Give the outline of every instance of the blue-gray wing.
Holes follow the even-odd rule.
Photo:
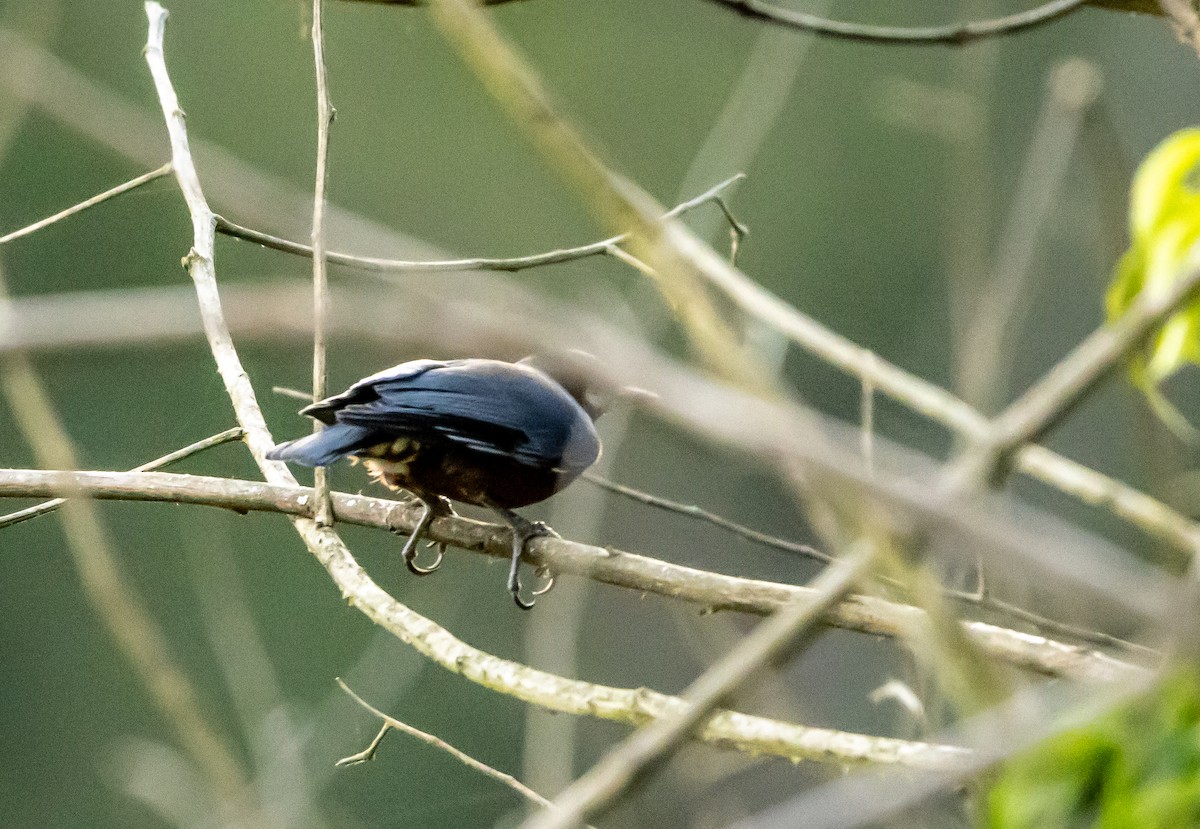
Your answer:
[[[475,359],[444,362],[413,361],[361,380],[346,392],[310,407],[304,412],[326,422],[364,429],[381,441],[401,435],[419,441],[444,442],[491,454],[502,455],[533,465],[551,465],[584,468],[597,458],[600,446],[590,418],[564,390],[535,369],[497,361]]]

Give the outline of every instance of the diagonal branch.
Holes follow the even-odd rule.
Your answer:
[[[1126,357],[1143,343],[1165,320],[1200,291],[1200,267],[1193,267],[1162,293],[1143,291],[1124,315],[1114,323],[1098,328],[989,425],[987,430],[954,464],[950,476],[957,484],[973,481],[993,482],[1007,474],[1011,457],[1018,448],[1041,438],[1056,425]]]
[[[557,796],[552,807],[526,820],[521,829],[569,829],[581,823],[587,815],[601,811],[634,783],[652,765],[668,758],[697,726],[719,705],[770,662],[810,640],[823,614],[842,600],[870,569],[876,550],[874,542],[860,540],[827,569],[810,585],[817,597],[815,601],[795,601],[784,607],[738,642],[736,646],[695,680],[680,696],[685,703],[675,714],[661,719],[635,732]]]
[[[31,234],[57,222],[142,186],[159,178],[169,175],[172,171],[171,164],[166,164],[87,199],[57,213],[0,237],[0,246],[7,243]]]

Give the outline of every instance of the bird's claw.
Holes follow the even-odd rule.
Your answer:
[[[517,606],[524,610],[529,610],[535,605],[536,599],[532,598],[527,601],[522,598],[519,571],[520,560],[527,542],[533,538],[546,536],[559,537],[557,533],[543,522],[529,522],[514,513],[505,514],[513,529],[512,557],[507,586]],[[535,597],[543,595],[553,587],[554,578],[544,565],[538,567],[535,572],[537,576],[546,580],[545,585],[532,591],[531,595]]]
[[[439,569],[443,561],[447,545],[443,542],[429,541],[426,546],[437,549],[437,555],[433,563],[427,566],[421,566],[416,563],[416,555],[415,544],[413,550],[403,556],[406,567],[413,574],[419,576],[427,575],[432,573]]]
[[[447,545],[443,542],[429,541],[428,545],[437,549],[437,555],[433,563],[427,566],[423,566],[416,563],[419,541],[432,522],[435,517],[446,514],[448,503],[443,503],[444,498],[431,503],[422,499],[425,509],[405,544],[401,554],[407,568],[412,574],[421,576],[430,574],[440,568],[444,557]],[[399,528],[392,527],[394,532]],[[449,510],[449,514],[453,514],[453,510]]]
[[[554,574],[550,572],[549,568],[543,565],[539,567],[535,570],[535,576],[545,581],[545,585],[531,592],[534,597],[543,595],[551,590],[555,583],[555,578]]]

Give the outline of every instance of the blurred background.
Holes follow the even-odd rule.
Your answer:
[[[1137,161],[1171,131],[1200,122],[1200,63],[1160,19],[1089,9],[1035,31],[961,48],[880,46],[828,41],[762,26],[702,0],[529,0],[493,10],[494,20],[537,68],[562,110],[618,169],[670,206],[744,170],[727,201],[750,230],[737,264],[772,292],[877,354],[996,412],[1103,320],[1103,292],[1124,245],[1128,180]],[[430,665],[347,605],[283,518],[170,505],[100,503],[125,578],[151,612],[201,695],[203,714],[232,740],[278,826],[478,826],[515,824],[525,808],[511,792],[406,737],[391,735],[373,764],[335,771],[334,761],[365,746],[378,725],[333,685],[338,675],[372,703],[552,795],[628,731],[622,725],[543,714]],[[327,2],[326,39],[333,104],[330,247],[390,257],[513,256],[593,241],[607,235],[506,121],[419,9]],[[191,244],[190,223],[175,183],[168,178],[0,249],[20,334],[74,442],[84,468],[127,469],[235,424],[179,263]],[[0,824],[8,826],[219,826],[208,791],[86,599],[56,516],[5,529],[0,537]],[[0,236],[166,162],[169,150],[143,53],[147,25],[141,3],[0,1]],[[307,241],[315,148],[315,98],[307,1],[170,1],[166,53],[211,206],[235,222]],[[512,607],[501,563],[453,551],[437,576],[414,580],[400,564],[396,537],[346,527],[343,534],[361,564],[397,598],[482,650],[590,681],[676,693],[754,622],[567,578],[529,614]],[[465,355],[519,358],[521,337],[496,334],[508,324],[559,338],[581,319],[602,322],[688,358],[669,311],[642,275],[608,258],[513,274],[411,274],[387,281],[334,267],[335,329],[329,354],[331,390],[404,359]],[[602,421],[604,475],[795,540],[818,543],[791,496],[762,468],[639,413],[618,412]],[[277,440],[310,429],[271,387],[308,385],[307,261],[222,237],[215,261],[240,351]],[[918,727],[893,701],[870,702],[871,691],[910,668],[896,643],[835,629],[767,682],[739,696],[738,709],[844,730],[912,737]],[[529,513],[571,538],[732,574],[803,584],[817,565],[618,498],[582,481]],[[606,826],[717,827],[842,773],[836,766],[756,760],[693,744],[603,821]],[[1195,452],[1174,440],[1125,382],[1110,382],[1048,440],[1053,448],[1196,513]],[[755,346],[797,396],[826,414],[857,421],[860,384],[752,329]],[[867,22],[915,25],[1014,13],[1017,3],[794,2],[792,7]],[[1114,520],[1026,482],[1015,492],[1148,557],[1170,556]],[[944,430],[879,399],[877,433],[940,458],[952,445]],[[186,461],[180,471],[257,478],[246,452],[236,443]],[[1019,287],[1000,331],[986,328],[987,284],[1016,272]],[[30,448],[1,408],[0,463],[33,466]],[[728,250],[728,227],[710,204],[686,219],[719,250]],[[965,826],[970,818],[953,802],[920,817],[920,826]],[[481,315],[478,331],[453,324],[436,309],[460,299]],[[1166,390],[1183,411],[1194,411],[1200,388],[1186,372]],[[338,489],[366,488],[359,469],[332,471]]]

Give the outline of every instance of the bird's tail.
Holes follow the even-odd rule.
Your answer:
[[[335,424],[324,429],[320,432],[302,438],[277,445],[266,454],[268,459],[285,461],[311,467],[328,465],[352,454],[365,445],[369,430],[363,427],[340,424]]]

